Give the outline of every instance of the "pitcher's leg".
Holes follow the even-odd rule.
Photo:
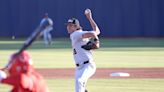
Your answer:
[[[85,92],[87,81],[95,72],[96,68],[95,65],[90,64],[86,64],[82,69],[77,69],[76,71],[76,75],[75,84],[76,86],[75,85],[76,92]]]
[[[75,87],[76,91],[74,92],[85,92],[85,84],[84,80],[83,80],[79,78],[80,79],[77,79],[75,80],[76,84],[75,82],[76,86]]]

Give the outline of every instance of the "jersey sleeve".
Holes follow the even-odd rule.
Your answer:
[[[48,18],[49,24],[52,25],[53,25],[53,23],[52,19]]]
[[[96,34],[95,31],[80,31],[78,32],[79,31],[75,32],[71,35],[71,40],[75,42],[81,40],[82,39],[82,35],[86,33],[92,33]]]
[[[40,23],[41,26],[44,22],[45,20],[46,19],[42,19]]]
[[[77,40],[82,39],[82,35],[85,33],[81,32],[75,32],[71,35],[71,39],[74,41],[79,41]]]
[[[96,34],[96,32],[92,30],[93,31],[87,31],[85,32],[92,33]]]
[[[15,76],[10,76],[6,78],[1,81],[2,83],[14,86],[16,86],[20,85],[20,75],[13,75]]]

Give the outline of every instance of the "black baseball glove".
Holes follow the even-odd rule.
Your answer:
[[[90,39],[90,41],[86,44],[81,46],[81,48],[86,49],[84,50],[89,50],[98,49],[99,48],[98,43],[99,45],[99,40],[95,38],[94,39]]]

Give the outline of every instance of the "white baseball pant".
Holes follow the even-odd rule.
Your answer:
[[[87,81],[95,72],[96,71],[96,67],[95,63],[88,63],[86,64],[80,65],[80,66],[76,68],[75,77],[75,92],[85,92],[85,89]]]

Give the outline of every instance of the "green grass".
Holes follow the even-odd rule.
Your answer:
[[[88,82],[87,89],[91,92],[164,92],[164,88],[163,87],[164,83],[164,79],[90,79]],[[46,82],[47,83],[49,88],[51,92],[74,92],[74,80],[72,79],[47,79]],[[10,87],[2,85],[0,85],[0,92],[7,92],[9,91]]]
[[[135,39],[137,38],[133,39],[101,39],[101,47],[99,50],[95,50],[93,54],[95,62],[96,62],[98,68],[115,68],[119,67],[126,68],[131,67],[129,68],[148,67],[164,67],[164,43],[163,39],[155,39],[149,38],[145,39],[141,38]],[[74,65],[71,47],[70,40],[68,39],[54,39],[54,43],[53,45],[49,47],[45,47],[43,41],[38,41],[33,44],[28,50],[30,52],[34,62],[35,67],[38,68],[71,68],[75,67]],[[22,40],[4,40],[0,41],[0,67],[3,67],[7,62],[9,55],[17,50],[21,46],[24,41],[24,40],[20,39]]]
[[[164,92],[164,88],[163,87],[164,83],[164,79],[92,79],[88,81],[88,83],[87,87],[90,92]],[[58,80],[54,79],[56,80],[47,80],[47,82],[49,86],[51,91],[54,92],[73,92],[74,90],[74,80],[70,79],[62,79]],[[64,86],[64,90],[63,88]]]
[[[108,39],[101,39],[101,47],[99,50],[95,50],[93,54],[94,55],[94,59],[96,63],[98,68],[128,68],[155,67],[164,67],[164,39],[143,38],[127,39],[110,39],[106,38]],[[36,68],[71,68],[75,67],[74,65],[71,48],[70,40],[68,39],[54,39],[54,45],[53,45],[49,47],[45,47],[42,41],[38,41],[33,44],[28,50],[33,58],[34,64]],[[89,79],[88,84],[87,88],[88,88],[90,92],[164,92],[164,88],[163,87],[164,83],[164,79]],[[17,49],[21,47],[21,46],[24,41],[24,39],[9,40],[3,39],[1,40],[0,41],[0,67],[4,67],[7,62],[9,55],[14,52],[18,50]],[[74,92],[74,80],[72,79],[46,79],[47,84],[51,91],[52,92]],[[0,92],[8,92],[11,88],[10,86],[0,84]]]

